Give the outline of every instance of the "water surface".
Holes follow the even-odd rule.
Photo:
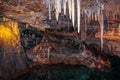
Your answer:
[[[54,65],[50,66],[43,66],[40,68],[36,68],[32,71],[23,76],[16,80],[120,80],[120,71],[118,70],[105,70],[101,71],[97,69],[93,69],[83,66],[72,66],[66,65],[68,66],[57,65]]]

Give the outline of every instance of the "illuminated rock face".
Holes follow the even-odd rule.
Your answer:
[[[20,35],[18,26],[18,22],[14,20],[9,19],[4,17],[2,22],[0,22],[0,80],[8,80],[22,73],[24,73],[24,72],[26,69],[26,62],[25,60],[26,58],[22,52],[21,47],[20,39]]]
[[[1,42],[3,45],[1,46],[5,47],[3,48],[8,50],[6,51],[10,51],[11,48],[16,49],[16,51],[20,51],[20,35],[18,27],[18,22],[14,20],[9,19],[4,17],[3,20],[4,21],[0,23],[0,38]]]
[[[119,22],[118,34],[120,37],[120,24]]]

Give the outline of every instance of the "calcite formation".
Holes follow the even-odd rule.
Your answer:
[[[50,0],[48,4],[48,0],[0,0],[0,79],[2,79],[7,80],[15,77],[27,71],[28,69],[37,65],[61,64],[68,65],[84,65],[93,68],[103,69],[104,68],[110,68],[112,64],[108,56],[115,56],[113,55],[120,57],[120,45],[119,47],[120,41],[119,43],[120,37],[120,17],[119,12],[120,14],[119,0],[104,0],[104,3],[99,0]]]

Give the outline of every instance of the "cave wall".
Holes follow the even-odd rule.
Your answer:
[[[18,22],[14,20],[4,17],[3,16],[3,21],[0,22],[0,79],[3,80],[7,80],[17,76],[25,72],[26,72],[27,68],[26,70],[27,66],[27,61],[23,51],[22,48],[20,40],[20,34],[18,26]]]

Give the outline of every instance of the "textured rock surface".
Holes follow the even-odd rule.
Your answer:
[[[97,48],[94,48],[94,50],[91,50],[87,48],[88,45],[86,46],[85,44],[81,44],[80,37],[81,36],[76,33],[78,32],[73,32],[72,33],[73,29],[70,33],[64,30],[67,30],[65,26],[64,28],[62,24],[63,30],[61,27],[58,31],[52,30],[43,32],[38,30],[45,30],[45,28],[49,28],[50,26],[47,25],[44,21],[46,18],[47,13],[46,8],[41,2],[43,0],[19,0],[21,1],[20,3],[15,0],[4,0],[8,3],[4,3],[4,10],[3,12],[4,16],[14,19],[20,22],[28,23],[31,26],[37,29],[33,33],[32,31],[34,30],[28,30],[31,31],[31,32],[23,36],[21,32],[21,40],[23,40],[23,44],[22,45],[24,49],[25,53],[27,53],[28,58],[31,59],[33,63],[30,65],[45,64],[56,64],[60,63],[64,64],[81,65],[79,64],[85,65],[89,67],[98,67],[96,68],[110,67],[110,63],[109,60],[104,59],[101,55],[98,54],[99,50],[100,42],[99,40],[96,40],[92,39],[85,42],[88,44],[92,44],[98,45]],[[0,46],[0,50],[1,52],[4,52],[4,49],[6,49],[6,51],[10,48],[11,51],[7,53],[6,52],[6,55],[3,54],[5,53],[0,54],[0,76],[1,78],[5,77],[6,80],[12,76],[16,76],[18,72],[18,74],[27,70],[26,67],[26,59],[25,55],[21,52],[17,52],[13,50],[16,49],[16,46],[9,46],[9,48],[5,48],[5,46]],[[119,42],[117,41],[105,41],[105,45],[106,45],[104,49],[105,52],[111,55],[116,54],[114,55],[120,56],[120,49]],[[34,37],[35,35],[33,34],[38,34],[43,36],[39,36],[39,38]],[[3,40],[2,39],[0,39],[0,45],[2,45],[5,43],[1,42]],[[63,24],[61,23],[68,24],[63,21],[59,23]],[[96,52],[94,51],[95,49],[96,51]],[[24,37],[25,39],[22,38]],[[85,38],[84,41],[86,38],[85,36]],[[31,45],[33,46],[28,46]],[[30,40],[31,38],[31,42]]]
[[[6,17],[14,19],[20,22],[24,22],[29,24],[29,25],[38,29],[39,30],[45,30],[45,29],[50,27],[50,26],[44,23],[44,19],[45,20],[47,16],[46,17],[47,13],[47,9],[43,2],[43,0],[37,1],[39,0],[33,0],[35,1],[31,0],[26,1],[22,0],[24,1],[20,1],[19,5],[18,2],[15,0],[11,0],[6,3],[4,3],[4,9],[3,13],[5,17],[6,15]]]
[[[0,80],[10,80],[10,79],[19,75],[27,71],[27,61],[22,49],[22,47],[20,43],[20,38],[18,26],[8,26],[9,22],[1,22],[0,25]]]
[[[61,34],[60,35],[58,31],[52,31],[52,32],[48,30],[49,31],[43,32],[41,32],[42,37],[43,35],[42,41],[33,48],[29,50],[27,48],[26,52],[29,58],[33,60],[33,64],[30,65],[34,65],[49,64],[63,64],[80,65],[85,65],[89,67],[97,68],[110,67],[110,63],[108,59],[106,57],[105,59],[99,54],[101,53],[94,52],[94,50],[90,49],[87,48],[90,47],[85,44],[80,42],[79,38],[74,32],[74,35],[70,35],[71,33],[64,32],[67,34],[65,35]],[[98,52],[99,52],[100,49],[98,49]]]
[[[115,40],[117,41],[113,40],[104,40],[104,49],[103,47],[104,52],[112,56],[115,55],[119,57],[120,57],[120,41]],[[86,42],[88,45],[91,44],[95,44],[99,46],[100,48],[100,40],[98,39],[87,39]]]

